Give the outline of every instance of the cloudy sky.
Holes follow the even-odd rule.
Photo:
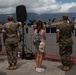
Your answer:
[[[76,0],[0,0],[0,14],[11,14],[16,12],[16,6],[21,5],[25,5],[26,7],[27,12],[33,12],[38,14],[49,13],[59,13],[64,12],[62,13],[67,12],[76,12]]]

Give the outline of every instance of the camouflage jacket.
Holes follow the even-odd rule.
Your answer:
[[[57,27],[58,28],[60,32],[58,33],[60,33],[59,38],[59,44],[62,45],[72,45],[73,44],[72,37],[71,33],[73,28],[73,25],[69,23],[63,22],[62,24]]]
[[[3,29],[4,29],[6,34],[6,38],[17,37],[17,29],[19,24],[15,22],[14,22],[10,21],[12,22],[8,22],[4,24]]]

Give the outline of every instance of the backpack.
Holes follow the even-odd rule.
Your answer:
[[[38,34],[34,37],[33,42],[33,44],[37,47],[39,47],[41,41],[40,34],[41,33],[36,33]]]

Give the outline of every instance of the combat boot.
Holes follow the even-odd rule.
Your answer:
[[[13,63],[13,70],[17,69],[16,63]]]
[[[11,63],[6,69],[11,70],[13,70],[13,67]]]
[[[62,69],[63,71],[67,71],[67,66],[65,64]]]
[[[67,66],[67,70],[68,72],[71,68],[71,66]]]

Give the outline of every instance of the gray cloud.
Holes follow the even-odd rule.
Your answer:
[[[52,13],[65,12],[71,12],[71,10],[72,7],[73,9],[72,10],[73,11],[75,12],[75,10],[73,10],[74,9],[76,9],[74,7],[76,6],[76,3],[72,2],[73,3],[66,3],[64,4],[60,2],[61,3],[57,2],[55,1],[57,0],[3,0],[5,1],[1,0],[0,1],[0,14],[9,14],[17,12],[16,11],[16,6],[21,5],[25,5],[26,7],[27,12],[33,12],[38,14],[47,13]]]
[[[69,8],[69,10],[67,11],[72,12],[76,12],[76,6]]]

